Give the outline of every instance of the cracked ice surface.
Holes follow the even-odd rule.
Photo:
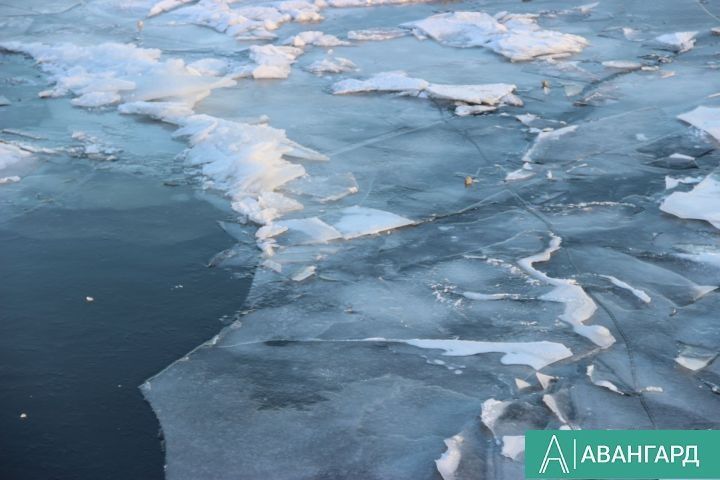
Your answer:
[[[166,444],[168,478],[309,478],[430,479],[522,478],[523,433],[530,428],[719,428],[720,424],[717,311],[720,306],[717,216],[718,120],[716,20],[693,1],[663,2],[649,13],[644,2],[605,0],[593,6],[556,1],[519,2],[509,14],[507,2],[459,3],[336,1],[330,2],[96,1],[62,13],[43,29],[40,19],[6,21],[3,48],[32,56],[46,77],[54,109],[63,101],[136,127],[151,148],[183,149],[172,165],[220,205],[221,226],[240,243],[209,262],[231,270],[249,262],[258,264],[251,293],[237,321],[142,386],[160,421]],[[20,159],[7,169],[22,166],[41,142],[4,131],[0,148]],[[88,135],[76,135],[84,159],[117,154]],[[164,172],[167,165],[139,154],[148,167]],[[332,95],[381,90],[383,95]]]

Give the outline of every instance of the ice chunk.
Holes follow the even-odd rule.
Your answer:
[[[624,60],[612,60],[610,61],[603,61],[602,64],[604,67],[614,69],[626,71],[640,70],[643,66],[641,63],[632,61]]]
[[[583,37],[542,29],[537,25],[535,17],[504,14],[497,18],[482,12],[453,12],[434,15],[425,19],[403,25],[423,35],[428,36],[441,43],[457,47],[481,47],[488,48],[514,61],[525,61],[540,57],[564,56],[573,53],[579,53],[589,44]]]
[[[718,356],[717,352],[703,347],[688,345],[682,345],[679,353],[675,360],[679,365],[693,371],[697,371],[704,368]]]
[[[148,17],[152,17],[173,9],[191,2],[196,0],[160,0],[153,5],[150,9],[148,13]]]
[[[306,70],[317,75],[329,73],[342,73],[356,70],[357,66],[350,60],[342,57],[336,57],[329,55],[322,59],[315,61],[304,68]]]
[[[303,53],[302,49],[290,46],[277,46],[268,44],[263,46],[254,45],[250,47],[250,59],[255,62],[257,66],[252,69],[252,76],[256,79],[283,79],[288,77],[290,73],[292,64],[296,61],[297,57]]]
[[[332,86],[332,90],[333,94],[346,94],[375,91],[386,92],[392,92],[415,93],[424,90],[429,86],[429,82],[424,80],[410,77],[409,78],[405,72],[399,71],[378,73],[366,80],[348,79],[337,82]]]
[[[312,45],[323,47],[333,47],[337,46],[350,45],[350,42],[341,40],[333,35],[325,34],[320,31],[306,31],[295,35],[285,40],[283,44],[290,45],[301,48]]]
[[[720,107],[710,107],[700,106],[691,111],[677,116],[678,118],[697,128],[705,131],[718,141],[720,141]]]
[[[716,228],[720,229],[720,174],[714,173],[709,175],[704,179],[689,192],[675,192],[663,200],[660,209],[665,212],[684,219],[706,220]]]
[[[695,43],[695,37],[698,32],[694,31],[687,31],[683,32],[678,32],[662,35],[655,38],[655,40],[661,44],[664,48],[681,53],[688,51],[694,47]]]
[[[399,28],[389,27],[391,28],[374,28],[358,30],[352,30],[347,33],[347,37],[352,40],[365,41],[382,41],[397,38],[408,35],[408,30]]]
[[[455,473],[459,465],[462,456],[460,447],[464,439],[462,435],[459,434],[444,440],[447,449],[440,458],[435,461],[437,469],[443,480],[455,480],[456,478]]]
[[[414,224],[412,220],[400,216],[386,211],[370,208],[358,206],[354,206],[342,210],[342,218],[333,225],[339,231],[345,239],[350,239],[366,235],[374,234]]]
[[[588,365],[586,371],[587,376],[588,376],[593,384],[600,386],[609,390],[616,393],[623,394],[616,385],[609,381],[608,380],[598,379],[595,378],[595,365]]]

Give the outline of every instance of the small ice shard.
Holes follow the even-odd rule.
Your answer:
[[[677,187],[681,184],[696,184],[700,182],[704,177],[693,177],[689,176],[683,177],[677,177],[665,176],[665,186],[666,190],[673,189]]]
[[[357,70],[357,66],[350,60],[342,57],[336,57],[329,55],[322,59],[315,61],[304,68],[309,72],[318,75],[330,73],[342,73]]]
[[[299,282],[304,280],[314,275],[316,271],[316,266],[312,265],[303,268],[291,277],[293,281]]]
[[[524,154],[523,159],[524,162],[533,162],[533,156],[536,152],[536,151],[546,147],[546,144],[556,141],[561,137],[567,134],[574,132],[578,127],[577,125],[570,125],[556,130],[539,132],[534,142],[528,151]]]
[[[548,375],[546,375],[540,372],[536,372],[536,377],[538,380],[544,391],[545,390],[553,383],[553,382],[557,380],[557,377]]]
[[[518,390],[523,390],[527,388],[531,387],[531,384],[523,379],[515,378],[515,383]]]
[[[639,70],[644,66],[641,63],[632,61],[624,60],[612,60],[610,61],[603,61],[602,64],[604,67],[619,70],[628,71]]]
[[[548,261],[554,252],[560,249],[562,239],[552,233],[550,243],[547,249],[539,253],[519,260],[518,265],[529,275],[554,287],[551,291],[541,296],[541,299],[565,304],[565,311],[559,318],[573,327],[575,332],[587,338],[600,347],[606,348],[614,343],[615,339],[608,329],[599,325],[585,325],[584,322],[591,318],[597,309],[596,304],[581,286],[577,285],[573,279],[552,278],[534,268],[534,263]]]
[[[333,35],[325,34],[320,31],[306,31],[295,35],[287,39],[283,42],[284,44],[302,48],[306,46],[311,46],[330,47],[350,45],[350,43],[340,39]]]
[[[406,73],[401,71],[387,72],[379,73],[366,80],[348,79],[335,83],[332,87],[332,94],[346,94],[375,91],[384,92],[418,92],[424,90],[429,86],[429,82],[419,79],[408,77]]]
[[[512,403],[508,401],[499,401],[493,398],[490,398],[483,402],[481,412],[481,420],[486,427],[495,435],[495,426],[498,420],[504,413],[508,406]]]
[[[700,106],[691,111],[677,116],[678,118],[693,126],[706,132],[720,142],[720,107],[710,107]]]
[[[11,105],[11,103],[9,99],[7,99],[7,97],[0,95],[0,106],[6,106]]]
[[[643,302],[647,304],[651,302],[651,297],[644,291],[640,289],[635,288],[623,281],[622,281],[615,277],[610,275],[599,275],[602,277],[607,279],[614,285],[618,287],[626,290],[630,292],[639,299]]]
[[[643,390],[647,392],[657,393],[661,393],[664,391],[662,387],[656,386],[648,386],[643,389]]]
[[[508,365],[514,364],[527,365],[538,371],[548,365],[572,356],[572,352],[563,344],[545,341],[529,342],[490,342],[466,340],[418,339],[409,339],[407,340],[384,340],[390,342],[405,343],[419,348],[444,350],[446,356],[467,356],[485,353],[503,353],[502,363]]]
[[[560,408],[556,396],[552,394],[544,394],[542,398],[544,404],[553,412],[560,422],[569,426],[570,422]]]
[[[595,365],[588,365],[586,371],[587,375],[593,384],[607,389],[611,391],[619,394],[624,395],[624,393],[619,390],[617,386],[608,380],[598,379],[595,378]]]
[[[514,61],[525,61],[540,57],[557,57],[581,52],[588,44],[587,40],[580,36],[541,29],[537,24],[535,16],[510,14],[502,12],[494,17],[482,12],[454,12],[434,15],[422,20],[402,25],[412,29],[415,33],[432,38],[441,43],[456,47],[485,47]]]
[[[666,49],[681,53],[691,50],[695,44],[695,37],[698,32],[694,31],[687,31],[685,32],[678,32],[662,35],[655,38],[655,40],[659,43]]]
[[[86,296],[85,299],[85,300],[87,303],[91,303],[95,301],[94,297],[90,296]]]
[[[298,195],[306,195],[312,197],[322,203],[333,202],[341,199],[358,192],[359,188],[356,180],[351,172],[327,176],[305,176],[294,181],[287,186],[286,190],[291,193]]]
[[[513,460],[517,461],[524,452],[525,450],[525,435],[504,435],[502,438],[502,449],[501,454]]]
[[[462,293],[464,297],[472,300],[486,301],[501,300],[517,300],[522,298],[520,294],[501,293],[489,294],[473,292],[466,291]]]
[[[150,9],[147,16],[152,17],[168,11],[188,3],[195,1],[196,0],[160,0],[154,4]]]
[[[346,240],[366,235],[370,235],[414,224],[414,221],[386,211],[370,208],[358,206],[352,206],[342,210],[342,217],[334,224],[334,228],[338,230]]]
[[[456,480],[456,476],[455,473],[459,465],[461,458],[461,446],[464,440],[462,435],[459,434],[444,440],[447,449],[439,459],[435,460],[436,467],[443,480]]]
[[[380,41],[393,39],[408,35],[408,30],[394,27],[390,27],[388,28],[373,28],[358,30],[352,30],[347,33],[347,37],[352,40],[363,41]]]
[[[256,45],[250,46],[250,58],[256,65],[251,72],[253,78],[258,79],[284,79],[288,77],[291,71],[291,66],[303,52],[302,49],[290,46],[277,46],[270,44],[260,46]]]
[[[694,187],[690,192],[675,192],[665,198],[660,206],[661,210],[680,218],[686,219],[705,220],[711,224],[716,228],[720,229],[720,182],[717,173],[711,173]]]

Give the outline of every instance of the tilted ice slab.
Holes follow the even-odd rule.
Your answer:
[[[183,5],[193,2],[197,0],[160,0],[153,5],[148,12],[148,17],[152,17],[176,8]]]
[[[409,34],[408,30],[399,28],[372,28],[368,29],[354,30],[348,31],[347,36],[350,40],[365,41],[379,41],[388,40],[405,36]]]
[[[385,92],[412,95],[421,95],[436,99],[461,102],[470,105],[458,105],[455,112],[460,115],[465,115],[473,113],[483,113],[494,108],[484,109],[480,111],[466,111],[461,109],[476,106],[496,107],[502,105],[521,106],[524,102],[514,94],[516,86],[512,84],[497,83],[493,84],[459,85],[435,84],[422,79],[410,77],[404,72],[400,71],[379,73],[365,80],[347,79],[335,83],[332,87],[333,94],[349,94],[369,92]]]
[[[534,267],[534,263],[550,261],[552,254],[560,249],[562,239],[551,233],[550,244],[547,249],[534,255],[519,260],[518,265],[531,276],[555,287],[550,292],[543,295],[539,299],[557,302],[565,303],[565,311],[559,318],[573,327],[575,332],[587,338],[600,347],[606,348],[614,343],[615,339],[607,328],[597,325],[585,325],[584,323],[591,318],[597,309],[596,304],[588,294],[572,279],[553,278],[538,270]]]
[[[205,77],[195,70],[188,68],[182,60],[177,59],[161,60],[161,50],[140,48],[132,44],[106,43],[94,46],[79,46],[67,43],[56,45],[47,45],[39,43],[0,42],[0,48],[29,55],[36,59],[41,69],[46,72],[55,83],[54,88],[40,94],[44,96],[56,97],[71,93],[76,96],[71,103],[83,107],[97,107],[125,102],[159,100],[183,101],[192,104],[208,95],[213,89],[235,85],[235,81],[229,78]]]
[[[588,44],[587,40],[580,36],[542,29],[537,23],[537,15],[518,15],[502,12],[493,17],[483,12],[455,12],[434,15],[423,20],[402,25],[411,29],[419,36],[427,36],[441,43],[456,47],[482,47],[490,49],[514,61],[525,61],[540,57],[558,57],[581,52]]]
[[[720,142],[720,107],[710,107],[700,106],[691,111],[677,116],[678,118],[701,130],[705,131],[709,134],[716,140]]]
[[[684,219],[706,220],[716,228],[720,229],[720,173],[714,172],[699,183],[690,192],[675,192],[663,200],[660,209],[665,212]]]
[[[678,32],[662,35],[655,38],[655,41],[665,48],[676,52],[681,53],[691,50],[695,44],[695,37],[698,32],[694,31],[687,31],[685,32]]]

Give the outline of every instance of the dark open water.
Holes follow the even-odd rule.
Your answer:
[[[191,191],[163,186],[161,182],[128,175],[93,172],[85,188],[98,190],[130,187],[153,198],[152,205],[116,211],[106,200],[87,200],[81,210],[52,204],[0,223],[0,433],[0,480],[93,479],[151,480],[163,478],[163,460],[158,422],[136,386],[220,330],[220,317],[240,309],[249,287],[249,279],[233,279],[228,271],[206,268],[207,259],[234,243],[215,223],[223,215],[210,205],[192,197]],[[96,299],[91,303],[84,301],[88,294]]]

